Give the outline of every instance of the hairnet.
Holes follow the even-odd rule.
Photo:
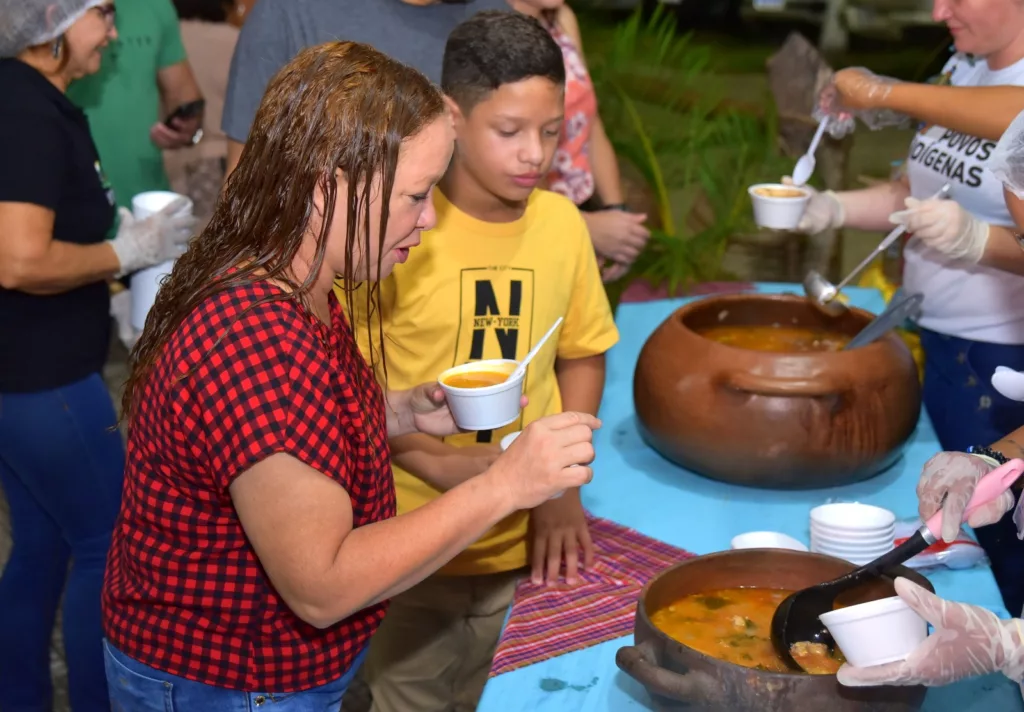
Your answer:
[[[102,4],[104,0],[0,0],[0,57],[14,57],[26,48],[46,43],[60,37],[88,10]]]
[[[1000,138],[988,161],[988,167],[1007,189],[1019,198],[1024,199],[1024,112],[1021,112],[1014,120]]]

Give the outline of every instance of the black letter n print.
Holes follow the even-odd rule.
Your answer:
[[[480,360],[484,358],[484,349],[487,333],[492,330],[498,342],[501,359],[516,359],[519,331],[519,321],[522,306],[523,284],[521,280],[509,280],[508,313],[503,315],[500,309],[494,285],[491,280],[476,280],[475,285],[474,326],[469,356],[470,360]],[[477,443],[492,443],[492,431],[478,431],[477,436]]]

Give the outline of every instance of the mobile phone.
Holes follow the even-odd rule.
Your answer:
[[[163,121],[165,125],[172,128],[172,122],[176,119],[182,120],[192,118],[200,114],[205,109],[205,100],[199,99],[179,106]]]

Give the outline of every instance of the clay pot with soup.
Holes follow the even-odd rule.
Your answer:
[[[842,347],[874,318],[867,310],[851,309],[838,318],[822,314],[802,296],[744,294],[706,298],[681,307],[656,329],[643,347],[634,373],[634,399],[639,428],[644,440],[666,458],[693,472],[721,481],[754,487],[801,489],[833,487],[869,478],[895,463],[916,426],[921,406],[920,385],[913,358],[902,340],[893,332],[866,346],[845,351]]]
[[[834,674],[843,660],[841,650],[818,655],[815,674],[791,671],[775,653],[770,640],[770,622],[776,606],[792,592],[837,577],[854,569],[851,563],[822,555],[774,549],[750,549],[717,553],[692,559],[662,572],[644,587],[637,608],[633,645],[619,649],[616,660],[619,667],[645,687],[659,712],[791,712],[797,710],[827,710],[831,712],[910,712],[921,708],[926,691],[924,687],[843,687]],[[894,596],[892,579],[885,576],[837,599],[837,608]],[[909,569],[897,566],[892,572],[933,590],[927,579]]]

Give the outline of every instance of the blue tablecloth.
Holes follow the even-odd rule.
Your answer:
[[[752,489],[715,482],[685,471],[664,459],[644,444],[637,433],[632,397],[633,369],[646,338],[684,299],[621,305],[617,318],[622,340],[609,354],[606,390],[600,414],[605,426],[595,434],[596,457],[594,482],[584,488],[583,503],[592,512],[699,555],[729,548],[732,536],[750,530],[780,530],[807,543],[809,509],[832,498],[859,501],[885,506],[902,518],[916,517],[915,485],[924,462],[940,448],[928,419],[924,415],[902,459],[886,472],[865,482],[839,488],[793,492]],[[614,658],[618,648],[633,641],[631,635],[504,674],[488,681],[479,712],[541,712],[548,710],[618,711],[652,709],[644,688],[616,668]],[[987,712],[1024,710],[1019,688],[999,674],[929,691],[924,708],[928,712]],[[1009,617],[988,567],[962,571],[939,570],[927,573],[940,597],[982,605],[1003,617]],[[877,313],[884,307],[883,297],[874,289],[845,289],[853,304]],[[797,285],[758,284],[762,292],[798,292]]]

